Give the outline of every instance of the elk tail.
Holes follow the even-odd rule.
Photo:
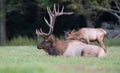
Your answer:
[[[107,33],[105,30],[101,29],[104,33],[104,34],[108,34]]]

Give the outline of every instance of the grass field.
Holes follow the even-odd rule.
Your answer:
[[[108,47],[107,56],[104,58],[97,58],[89,57],[91,58],[83,57],[68,57],[58,56],[56,57],[52,56],[48,56],[44,51],[36,49],[36,47],[34,46],[2,46],[4,47],[0,47],[0,73],[120,73],[120,47]]]

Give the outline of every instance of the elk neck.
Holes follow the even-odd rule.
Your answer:
[[[54,37],[54,40],[53,45],[59,53],[59,55],[61,55],[65,52],[67,43],[65,42],[67,41],[61,40],[60,40]]]

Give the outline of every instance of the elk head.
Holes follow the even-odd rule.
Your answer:
[[[69,31],[65,33],[65,39],[68,40],[75,40],[75,39],[77,35],[75,30],[71,30],[73,31]]]
[[[86,42],[82,36],[79,35],[81,35],[80,32],[75,31],[77,30],[71,30],[73,31],[69,31],[65,33],[65,40],[78,40],[84,43],[86,43]]]
[[[37,47],[38,49],[42,49],[46,51],[46,53],[47,51],[49,55],[58,55],[59,53],[59,51],[57,50],[55,45],[53,44],[57,42],[56,41],[55,37],[51,35],[52,36],[46,37],[48,38],[38,44]]]
[[[47,54],[54,54],[53,51],[56,51],[55,55],[58,54],[56,48],[57,44],[56,46],[56,39],[55,37],[51,35],[53,33],[55,21],[56,17],[61,15],[65,14],[69,15],[74,13],[72,12],[63,12],[64,8],[63,6],[60,12],[59,5],[57,10],[56,8],[56,5],[54,4],[53,12],[49,7],[47,7],[47,11],[49,15],[50,19],[49,23],[48,21],[44,16],[44,19],[49,28],[49,32],[48,33],[44,33],[40,27],[39,31],[37,28],[36,31],[37,36],[41,36],[45,38],[44,41],[43,41],[37,45],[38,50],[39,49],[43,49],[49,53]],[[52,44],[54,44],[55,42],[55,45]]]

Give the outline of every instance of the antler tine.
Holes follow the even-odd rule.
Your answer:
[[[41,31],[40,32],[37,28],[36,31],[37,36],[42,36]]]
[[[60,8],[58,4],[57,8],[56,10],[56,5],[54,3],[54,12],[55,16],[59,16],[65,14],[70,15],[74,13],[72,12],[64,12],[64,5],[61,10],[62,11],[58,11],[61,9],[58,8]]]
[[[50,27],[50,24],[44,16],[44,19],[48,26],[49,25]]]
[[[61,12],[62,13],[63,13],[64,7],[63,5]]]
[[[53,29],[53,26],[49,23],[45,17],[44,18],[44,19],[48,26],[52,29]]]
[[[51,28],[53,28],[53,26],[49,23],[45,17],[44,18],[44,19],[47,25]]]
[[[53,9],[54,15],[57,11],[56,10],[56,5],[54,3],[54,7]]]
[[[53,16],[54,15],[49,7],[47,7],[47,11],[50,17],[52,15]]]
[[[55,16],[60,16],[59,13],[60,15],[59,6],[58,4],[57,6],[57,10],[56,8],[56,4],[54,4],[54,10],[55,14],[54,12]]]
[[[38,30],[37,28],[36,31],[37,36],[45,36],[46,37],[50,35],[51,28],[48,34],[43,32],[41,28]]]
[[[58,5],[57,11],[59,14],[59,3]]]
[[[41,34],[39,30],[37,28],[36,31],[37,36],[41,36]]]
[[[64,5],[61,10],[61,14],[65,14],[70,15],[75,13],[73,12],[63,12],[64,10]]]
[[[52,30],[50,29],[48,33],[44,33],[41,28],[40,31],[40,32],[42,36],[49,36],[50,35]]]
[[[56,4],[54,4],[54,14],[55,16],[59,16],[60,12],[59,9],[59,5],[57,5],[57,10],[56,8]]]

